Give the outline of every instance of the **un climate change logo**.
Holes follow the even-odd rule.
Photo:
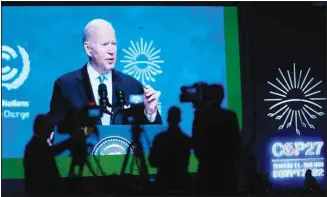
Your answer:
[[[25,49],[22,47],[18,45],[17,47],[19,55],[12,47],[2,45],[2,87],[4,87],[8,90],[16,89],[23,85],[29,74],[30,70],[30,63],[29,56]],[[4,63],[4,60],[8,62],[15,59],[19,57],[20,56],[22,61],[22,65],[20,70],[15,66]]]
[[[277,120],[281,120],[282,122],[278,128],[280,130],[286,128],[290,128],[293,124],[295,127],[295,132],[300,136],[300,131],[299,126],[306,128],[315,129],[315,126],[311,122],[311,120],[316,119],[320,116],[325,115],[323,107],[321,105],[322,100],[323,101],[327,99],[318,95],[322,92],[319,86],[322,82],[322,80],[318,81],[314,80],[314,78],[309,75],[311,68],[310,68],[305,72],[302,73],[301,69],[298,75],[296,72],[296,67],[294,63],[293,67],[293,71],[292,75],[288,69],[285,76],[279,67],[278,69],[280,73],[280,78],[276,78],[276,82],[273,83],[269,81],[268,82],[269,85],[274,88],[273,91],[269,91],[273,98],[264,99],[264,101],[272,103],[269,109],[271,112],[267,114],[268,117],[273,118]]]

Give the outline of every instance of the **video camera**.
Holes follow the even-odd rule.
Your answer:
[[[191,103],[196,106],[199,105],[203,104],[210,101],[216,101],[221,102],[224,96],[224,90],[222,85],[216,84],[210,84],[203,82],[198,82],[200,83],[196,83],[191,86],[181,86],[180,102],[185,103]]]
[[[125,109],[125,111],[123,115],[124,116],[124,120],[130,125],[139,125],[141,124],[141,120],[139,115],[137,114],[141,114],[139,112],[143,111],[144,107],[144,101],[143,94],[131,94],[130,96],[129,94],[128,100],[129,108],[127,109]]]
[[[103,113],[100,106],[97,106],[94,102],[90,102],[89,104],[82,109],[79,113],[82,114],[81,118],[77,124],[76,126],[80,129],[82,128],[85,129],[85,135],[87,136],[92,133],[95,133],[97,137],[98,135],[98,131],[96,126],[98,121],[100,120],[103,114]]]

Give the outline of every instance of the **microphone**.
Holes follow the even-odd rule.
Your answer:
[[[108,99],[108,94],[107,87],[106,85],[102,83],[103,84],[99,84],[98,89],[99,99],[99,103],[102,110],[106,109],[106,107],[111,107],[111,106]]]
[[[119,89],[116,89],[116,96],[118,101],[118,105],[122,110],[125,109],[126,104],[127,106],[126,99],[125,95],[123,91]]]

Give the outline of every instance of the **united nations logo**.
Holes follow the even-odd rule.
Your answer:
[[[8,90],[16,89],[20,87],[24,83],[28,76],[30,71],[30,63],[29,56],[25,49],[22,47],[18,45],[17,47],[18,49],[19,55],[18,55],[15,50],[8,46],[2,46],[2,61],[4,60],[9,62],[10,61],[15,59],[19,56],[22,58],[22,65],[21,70],[20,68],[19,70],[17,66],[9,65],[5,64],[7,63],[2,62],[2,87],[4,87]]]
[[[92,155],[122,155],[126,154],[129,147],[131,143],[127,140],[121,137],[115,136],[112,136],[102,139],[100,142],[96,144],[92,152]]]

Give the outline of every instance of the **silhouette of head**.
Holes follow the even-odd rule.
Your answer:
[[[34,121],[33,129],[35,134],[43,138],[47,138],[53,132],[54,126],[52,122],[52,121],[49,116],[42,114],[38,115],[37,115]]]
[[[307,169],[305,175],[306,179],[307,177],[311,177],[312,175],[312,171],[309,169]]]
[[[215,103],[217,103],[221,104],[224,97],[224,87],[222,85],[218,84],[213,84],[206,87],[204,91],[204,100],[209,101],[215,101]]]
[[[176,126],[180,123],[181,119],[181,112],[180,108],[179,108],[175,106],[174,106],[170,108],[168,112],[168,116],[167,120],[169,125],[172,126]]]

